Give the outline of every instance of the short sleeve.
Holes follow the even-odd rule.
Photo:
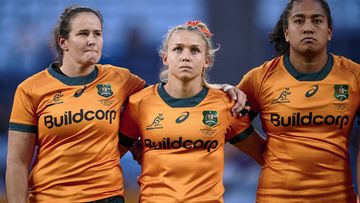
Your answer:
[[[250,103],[251,110],[255,112],[259,112],[260,111],[259,107],[259,103],[257,101],[259,89],[259,87],[256,75],[255,76],[255,72],[254,69],[245,74],[244,76],[237,86],[237,88],[244,92],[247,96],[247,98]]]
[[[226,140],[231,142],[232,140],[236,140],[240,141],[244,139],[250,135],[253,131],[253,129],[251,125],[251,120],[248,114],[246,115],[241,117],[235,116],[237,117],[231,116],[229,116],[229,127],[226,134]]]
[[[141,90],[145,87],[145,81],[136,75],[135,75],[130,72],[129,73],[129,77],[127,79],[126,85],[124,85],[124,95],[126,99],[128,97],[132,94]]]
[[[138,104],[133,101],[131,96],[121,115],[120,124],[120,141],[121,139],[122,141],[121,136],[125,136],[131,139],[136,140],[140,135],[139,127],[138,122],[139,122],[138,109]]]
[[[37,129],[38,119],[36,113],[36,106],[34,103],[33,99],[28,91],[21,85],[19,85],[15,93],[12,110],[11,113],[9,126],[9,130],[11,130],[32,133],[37,133]]]

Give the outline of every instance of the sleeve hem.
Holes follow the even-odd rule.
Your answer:
[[[229,141],[229,143],[234,144],[238,143],[238,142],[242,141],[252,134],[252,133],[254,130],[252,126],[250,126],[250,127],[246,129],[246,130],[241,133],[237,135],[236,135],[227,141]]]
[[[28,125],[24,124],[14,123],[10,122],[9,125],[9,130],[18,131],[28,133],[37,133],[38,131],[38,127],[36,126]]]

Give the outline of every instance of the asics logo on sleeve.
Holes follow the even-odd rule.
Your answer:
[[[318,90],[318,86],[317,85],[313,85],[310,90],[308,90],[305,94],[306,97],[312,97]]]
[[[185,112],[181,113],[181,115],[174,121],[178,124],[183,122],[189,117],[190,113],[188,112]]]

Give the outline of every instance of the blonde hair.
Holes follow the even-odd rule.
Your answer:
[[[173,27],[169,29],[162,42],[162,44],[159,50],[159,55],[161,59],[163,55],[167,50],[168,46],[168,42],[170,38],[174,32],[180,30],[193,31],[198,33],[202,38],[205,42],[206,46],[206,53],[205,53],[209,58],[210,59],[208,68],[204,69],[202,76],[203,86],[210,88],[213,87],[207,81],[207,70],[212,67],[214,63],[215,53],[219,50],[219,46],[215,49],[213,45],[212,36],[213,36],[209,30],[206,24],[200,21],[189,21],[184,24],[178,25]],[[168,81],[169,74],[169,70],[167,66],[163,66],[162,70],[160,72],[159,77],[161,82],[163,82],[167,83]]]

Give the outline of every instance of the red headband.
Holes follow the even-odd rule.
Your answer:
[[[194,21],[188,21],[187,20],[186,25],[193,27],[195,27],[199,28],[200,31],[205,34],[206,37],[208,38],[213,35],[206,27],[200,26],[198,25],[202,22],[198,20]]]

